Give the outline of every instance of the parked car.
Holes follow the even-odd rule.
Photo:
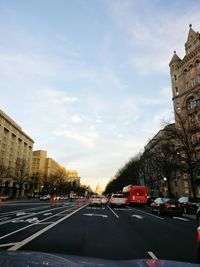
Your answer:
[[[182,216],[183,212],[183,207],[182,209],[181,205],[176,199],[164,198],[158,197],[160,198],[156,198],[154,202],[151,205],[152,213],[157,213],[157,215],[166,214],[171,215]]]
[[[101,196],[97,195],[92,195],[89,200],[90,207],[91,206],[101,206],[102,205],[102,201]]]
[[[155,196],[147,196],[147,205],[149,206],[154,202],[157,197]]]
[[[200,205],[200,198],[188,197],[182,197],[178,199],[179,203],[180,203],[182,208],[183,208],[184,213],[189,214],[196,214],[197,210]]]
[[[1,200],[4,201],[8,200],[9,198],[9,196],[7,195],[1,195]]]
[[[108,197],[103,195],[102,197],[101,195],[101,199],[102,205],[107,205],[108,201]]]
[[[115,207],[113,206],[120,207],[126,207],[127,203],[127,198],[123,196],[125,195],[122,194],[112,194],[110,198],[109,203],[110,207]]]
[[[40,201],[43,201],[50,200],[51,196],[50,198],[50,195],[44,195],[40,197]]]
[[[199,264],[200,262],[200,206],[197,210],[196,214],[197,226],[197,260]]]

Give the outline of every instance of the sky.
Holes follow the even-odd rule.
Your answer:
[[[173,122],[173,111],[169,63],[175,49],[181,59],[184,55],[184,45],[187,39],[190,22],[195,31],[200,31],[200,1],[192,0],[170,0],[166,1],[156,0],[46,0],[0,0],[0,108],[21,126],[24,131],[35,141],[34,150],[47,150],[49,156],[68,169],[76,169],[81,177],[81,183],[89,185],[94,189],[98,185],[103,189],[107,183],[126,162],[132,157],[143,150],[148,141],[164,126],[163,122]]]

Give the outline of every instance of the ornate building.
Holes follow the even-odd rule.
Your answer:
[[[182,60],[177,54],[175,50],[169,65],[170,69],[172,88],[173,100],[175,119],[175,124],[178,129],[183,126],[187,133],[189,138],[188,139],[191,145],[191,147],[195,147],[193,159],[197,160],[200,159],[200,34],[192,29],[192,25],[190,23],[189,27],[189,31],[186,43],[185,44],[185,55]],[[200,170],[196,169],[194,175],[195,189],[197,194],[200,195]],[[185,181],[187,178],[187,173],[185,176]],[[182,125],[181,127],[180,122]]]

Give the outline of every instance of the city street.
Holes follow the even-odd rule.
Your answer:
[[[196,262],[196,224],[195,219],[189,216],[177,217],[159,216],[152,214],[149,207],[110,208],[109,206],[97,207],[91,207],[83,201],[80,204],[77,200],[73,202],[65,201],[63,204],[62,201],[52,205],[48,202],[30,201],[3,203],[0,213],[0,248],[9,251],[23,250],[84,256],[109,259],[130,259],[149,258]]]

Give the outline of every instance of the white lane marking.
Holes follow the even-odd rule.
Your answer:
[[[13,220],[12,223],[18,223],[25,222],[25,220],[16,219],[18,220]]]
[[[38,222],[34,223],[29,225],[16,230],[5,235],[0,237],[0,240],[12,235],[16,233],[24,230],[28,228],[38,224]],[[59,213],[59,215],[66,212],[67,211],[65,210],[63,211],[62,211],[49,217],[44,219],[40,221],[40,223],[45,221],[51,218],[56,217]],[[74,208],[71,208],[67,210],[68,211]]]
[[[157,218],[161,220],[166,220],[164,218],[151,214],[137,209],[133,208],[132,209],[132,210],[137,211],[150,216]]]
[[[30,218],[25,221],[25,222],[32,223],[36,222],[40,222],[37,217],[32,217],[34,218]]]
[[[15,215],[18,216],[26,215],[26,213],[24,212],[19,212]]]
[[[106,218],[109,216],[102,214],[82,214],[85,216],[94,216]]]
[[[8,251],[15,251],[22,247],[23,246],[36,238],[47,231],[55,226],[61,222],[72,216],[72,215],[76,213],[80,210],[84,208],[87,205],[85,205],[83,206],[69,214],[62,218],[52,224],[47,226],[47,227],[44,228],[32,235],[22,241],[21,241],[15,245],[8,249]]]
[[[174,215],[173,219],[175,219],[189,222],[190,220],[180,217],[175,217]]]
[[[143,217],[139,215],[134,214],[130,217],[134,217],[138,219],[143,219]]]
[[[55,208],[52,208],[48,210],[44,210],[36,213],[31,213],[27,215],[23,216],[18,220],[21,221],[19,220],[24,219],[30,217],[34,214],[35,215],[37,215],[45,213],[49,211],[53,211],[54,209],[54,211],[58,209],[63,209],[63,207],[59,207]],[[15,221],[15,222],[19,219],[15,219],[13,218],[11,219],[6,221],[0,222],[0,225]]]
[[[119,217],[108,205],[108,207],[112,213],[117,217],[115,218],[119,218]]]
[[[53,215],[51,214],[53,213],[47,213],[43,214],[43,216]]]
[[[153,252],[149,251],[148,252],[148,253],[152,259],[158,259]]]
[[[17,244],[17,242],[13,243],[1,244],[0,247],[12,246]]]
[[[0,221],[7,220],[11,218],[9,217],[2,217],[1,219],[0,217]]]

